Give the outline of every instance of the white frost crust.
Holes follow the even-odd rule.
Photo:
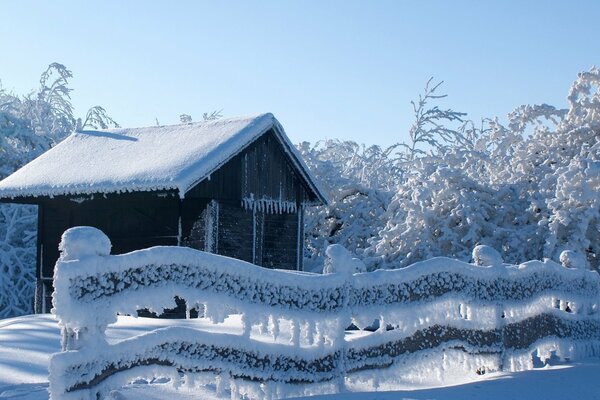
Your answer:
[[[54,147],[0,182],[0,198],[4,198],[91,194],[98,193],[117,193],[139,191],[163,191],[176,190],[182,198],[188,190],[226,162],[271,128],[275,128],[279,139],[300,173],[325,202],[322,193],[299,154],[286,136],[284,130],[272,114],[268,113],[248,117],[232,118],[177,125],[76,132]]]
[[[295,309],[284,303],[271,303],[268,313],[278,318],[321,321],[332,318],[338,320],[340,324],[353,318],[359,327],[370,326],[376,318],[384,318],[386,322],[400,328],[442,322],[447,318],[459,322],[460,326],[493,326],[502,312],[506,314],[506,321],[514,322],[555,309],[590,315],[598,312],[598,276],[595,272],[568,269],[551,262],[529,262],[517,268],[483,268],[445,258],[433,259],[401,270],[372,272],[352,275],[344,274],[312,275],[266,269],[238,260],[186,248],[156,247],[119,256],[87,257],[80,260],[59,260],[55,273],[54,311],[63,325],[75,331],[86,327],[101,332],[109,324],[115,322],[117,313],[134,314],[136,309],[147,308],[158,312],[174,306],[173,299],[176,295],[187,300],[191,307],[195,304],[205,304],[207,316],[220,323],[228,314],[239,311],[245,314],[245,320],[252,325],[262,324],[265,318],[251,318],[265,314],[265,303],[253,303],[251,299],[259,299],[264,288],[275,289],[282,299],[296,299],[300,304],[309,301],[324,308],[321,313],[314,309]],[[453,291],[440,297],[411,302],[389,303],[393,298],[374,299],[371,303],[350,304],[348,293],[365,293],[382,285],[419,282],[419,278],[433,276],[445,271],[471,278],[475,282],[493,281],[501,278],[507,281],[515,280],[525,282],[543,277],[553,282],[559,282],[564,291],[549,290],[527,295],[520,302],[507,299],[475,300],[467,289],[464,293]],[[153,279],[154,270],[148,266],[159,265],[167,269],[174,265],[185,265],[189,271],[195,271],[191,278],[171,278],[185,281],[185,285],[169,281],[160,281],[151,287],[145,287],[133,282],[127,288],[127,271],[135,270],[142,271],[142,279]],[[228,289],[218,293],[198,289],[201,284],[194,284],[194,276],[205,279],[210,275],[216,288],[226,275],[235,278]],[[95,300],[74,297],[73,282],[84,282],[88,278],[93,278],[85,289]],[[91,282],[95,279],[101,286],[119,289],[117,293],[103,296],[103,289]],[[411,287],[414,294],[426,295],[429,287]],[[589,294],[581,285],[582,281],[589,281],[588,288]],[[302,293],[311,292],[311,299],[303,299]],[[417,321],[410,315],[422,315]],[[414,312],[420,308],[427,311]],[[502,310],[497,309],[502,302]]]
[[[178,285],[163,281],[157,286],[149,288],[133,284],[119,293],[92,301],[77,300],[73,297],[71,281],[94,277],[101,283],[110,282],[108,276],[112,273],[118,275],[126,271],[151,265],[186,265],[192,270],[196,269],[198,274],[212,273],[216,279],[226,274],[236,277],[239,282],[254,283],[258,286],[268,286],[274,283],[280,287],[284,297],[286,291],[320,290],[342,288],[346,278],[337,274],[327,276],[303,274],[262,268],[240,260],[199,251],[188,248],[159,246],[122,255],[102,257],[89,257],[79,260],[65,261],[59,260],[55,269],[55,291],[53,295],[53,312],[59,319],[61,326],[66,326],[75,331],[84,328],[97,327],[97,331],[103,331],[107,325],[116,321],[116,312],[135,315],[135,309],[146,308],[158,312],[174,306],[173,298],[177,295],[187,300],[189,304],[208,304],[208,315],[218,322],[235,310],[245,310],[247,315],[259,315],[264,310],[264,306],[248,304],[242,299],[218,293],[210,293],[187,286]],[[288,310],[284,307],[273,307],[273,314],[281,318],[290,318],[313,319],[313,313]],[[124,287],[124,282],[116,282],[117,287]],[[92,286],[90,292],[102,293]],[[244,290],[241,286],[236,290]]]
[[[553,337],[548,337],[538,341],[534,344],[526,349],[509,351],[504,354],[503,364],[505,369],[512,372],[530,370],[534,368],[534,357],[544,363],[553,358],[562,361],[582,360],[600,357],[600,340],[582,340],[564,339]]]
[[[308,361],[319,359],[334,352],[330,348],[326,353],[321,347],[299,348],[278,344],[263,343],[243,338],[238,335],[205,332],[190,328],[178,327],[160,329],[125,340],[113,345],[99,344],[83,348],[77,351],[70,351],[54,354],[51,359],[50,372],[51,393],[67,393],[67,389],[77,384],[100,374],[110,365],[125,366],[129,363],[150,358],[169,361],[187,368],[200,370],[209,368],[220,370],[225,375],[244,375],[253,376],[251,368],[243,365],[244,361],[240,359],[237,363],[227,359],[216,359],[203,358],[203,355],[191,360],[184,354],[179,356],[176,351],[181,343],[202,345],[254,354],[260,358],[265,356],[278,357],[286,357]],[[267,380],[271,378],[305,380],[313,377],[312,374],[290,371],[256,370],[253,373]],[[140,376],[134,367],[133,372],[126,375],[126,380]],[[72,366],[84,366],[84,368],[76,367],[73,371]],[[107,383],[110,387],[114,388],[113,384]],[[236,357],[230,354],[231,359]],[[176,340],[176,344],[170,345]]]

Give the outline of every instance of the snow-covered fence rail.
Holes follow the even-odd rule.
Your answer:
[[[263,397],[278,396],[268,385],[330,382],[339,386],[348,374],[361,370],[387,367],[407,356],[422,352],[458,349],[472,356],[477,370],[530,369],[534,350],[542,360],[556,350],[564,357],[573,357],[582,352],[598,354],[600,347],[599,280],[598,273],[577,269],[569,269],[549,261],[533,261],[517,266],[496,265],[483,267],[444,258],[433,259],[404,269],[357,274],[341,273],[314,275],[265,269],[237,260],[180,247],[157,247],[111,257],[109,239],[96,229],[82,227],[65,232],[55,274],[54,309],[63,331],[63,352],[54,355],[50,366],[50,387],[52,398],[95,398],[96,394],[139,375],[170,374],[175,382],[180,379],[177,373],[211,372],[219,377],[218,382],[231,381],[232,394],[240,389],[239,382],[258,382]],[[172,307],[174,295],[185,299],[188,307],[202,308],[206,317],[220,323],[231,313],[242,313],[242,335],[204,332],[188,327],[173,327],[151,332],[114,344],[107,344],[104,330],[122,314],[135,314],[137,309],[146,308],[157,311]],[[345,338],[345,329],[351,322],[361,328],[372,325],[375,319],[380,323],[376,333],[351,340]],[[274,343],[257,338],[267,331]],[[280,341],[285,329],[289,344]]]

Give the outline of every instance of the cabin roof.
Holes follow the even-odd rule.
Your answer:
[[[282,127],[271,113],[249,116],[175,125],[101,130],[89,130],[73,133],[60,143],[0,182],[0,199],[13,199],[17,198],[141,191],[176,190],[183,199],[186,192],[199,183],[265,133],[272,130],[282,145],[292,164],[319,202],[326,203],[325,197],[293,144],[289,141]]]

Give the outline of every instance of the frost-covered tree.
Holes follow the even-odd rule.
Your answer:
[[[313,172],[320,177],[321,184],[326,191],[329,201],[328,206],[312,207],[307,209],[305,221],[306,237],[305,269],[318,271],[322,269],[327,247],[332,244],[340,244],[355,254],[361,254],[368,245],[368,241],[375,236],[384,224],[383,216],[391,196],[390,188],[395,186],[394,166],[388,150],[383,150],[377,146],[365,147],[349,141],[329,140],[311,145],[305,142],[299,145],[300,152]]]
[[[406,181],[398,187],[383,219],[387,222],[365,253],[376,260],[381,266],[398,267],[436,255],[450,256],[468,260],[469,248],[476,244],[486,244],[498,249],[506,261],[517,262],[534,258],[550,257],[556,260],[564,249],[585,255],[591,268],[599,268],[599,208],[600,112],[600,71],[594,68],[579,75],[568,94],[569,108],[564,110],[546,104],[520,106],[508,115],[509,124],[503,125],[496,119],[486,119],[479,129],[468,121],[455,131],[459,133],[452,142],[440,137],[444,146],[431,145],[429,152],[410,153],[412,158]],[[438,137],[433,134],[424,136],[429,140]],[[440,133],[446,128],[436,126]]]
[[[192,117],[190,115],[186,114],[181,114],[179,117],[180,121],[182,124],[191,123],[192,121]]]
[[[53,63],[41,74],[39,89],[24,96],[15,95],[0,88],[0,179],[5,177],[57,143],[78,127],[77,121],[74,116],[70,96],[71,89],[69,85],[72,74],[63,64]],[[35,279],[35,249],[37,212],[36,207],[12,204],[0,204],[0,318],[31,313]],[[110,118],[102,107],[97,106],[90,109],[86,114],[85,123],[80,123],[78,128],[85,127],[103,128],[118,125]]]
[[[419,173],[413,174],[394,196],[384,217],[386,224],[373,241],[367,254],[380,258],[374,261],[383,267],[399,267],[436,256],[445,256],[468,260],[474,247],[479,244],[488,245],[504,252],[506,261],[519,261],[514,257],[530,247],[523,246],[532,230],[529,226],[528,214],[522,212],[527,203],[515,187],[508,185],[494,187],[480,182],[459,166],[440,163],[438,159],[423,158],[414,164]]]
[[[216,120],[222,118],[222,111],[224,110],[220,109],[222,110],[215,110],[209,113],[203,113],[203,120],[206,121]]]
[[[587,158],[576,157],[567,166],[559,168],[556,173],[557,175],[555,193],[547,202],[550,213],[548,221],[548,233],[544,249],[544,253],[551,258],[557,259],[561,252],[565,250],[575,250],[586,255],[591,265],[597,268],[600,249],[600,161],[593,161]]]
[[[431,102],[447,97],[447,94],[438,94],[437,91],[444,82],[434,83],[431,77],[426,83],[424,92],[417,101],[411,101],[415,120],[409,131],[409,142],[397,145],[406,150],[408,160],[411,161],[420,156],[424,156],[435,151],[438,152],[446,150],[448,146],[462,144],[466,140],[459,129],[455,129],[448,125],[448,123],[459,122],[464,122],[463,119],[467,114],[448,109],[440,109],[438,105],[430,105]]]
[[[112,127],[117,128],[121,126],[116,122],[109,116],[104,108],[100,106],[94,106],[88,110],[85,118],[82,123],[81,118],[77,118],[77,123],[76,130],[80,131],[86,128],[97,129],[107,129]]]

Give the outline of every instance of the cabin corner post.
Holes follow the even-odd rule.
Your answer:
[[[305,208],[304,204],[300,204],[297,208],[298,215],[297,222],[297,271],[304,271],[304,253],[305,237],[304,216]]]
[[[44,216],[43,211],[43,205],[39,204],[37,207],[37,227],[36,250],[36,260],[35,289],[33,303],[33,308],[34,314],[40,314],[46,312],[44,305],[44,284],[42,271],[43,237],[43,220]]]

